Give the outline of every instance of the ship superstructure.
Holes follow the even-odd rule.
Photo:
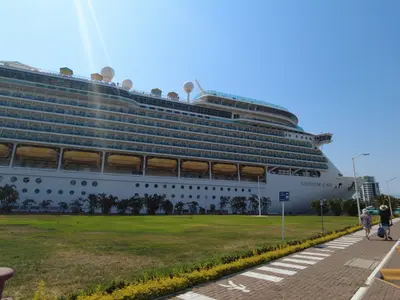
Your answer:
[[[11,184],[16,186],[22,199],[28,198],[40,201],[51,198],[54,204],[61,201],[68,202],[78,197],[86,198],[89,193],[108,193],[123,198],[156,194],[164,195],[174,203],[196,201],[205,209],[214,203],[217,207],[221,197],[249,196],[255,193],[272,200],[271,212],[279,212],[278,191],[289,191],[292,195],[285,211],[292,213],[308,211],[311,200],[333,197],[350,197],[354,192],[354,181],[350,178],[344,177],[319,149],[321,145],[331,142],[333,135],[329,133],[316,135],[304,131],[298,124],[298,117],[283,107],[257,100],[203,89],[199,85],[200,93],[191,102],[189,95],[194,87],[192,82],[185,83],[184,88],[188,95],[186,101],[180,101],[178,94],[171,91],[165,98],[160,90],[155,87],[149,94],[132,90],[132,80],[124,80],[121,85],[113,83],[114,70],[108,67],[86,79],[75,76],[70,68],[61,68],[59,73],[46,72],[17,62],[0,62],[0,185]]]

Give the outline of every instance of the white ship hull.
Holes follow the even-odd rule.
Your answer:
[[[201,207],[209,208],[211,204],[215,204],[218,210],[220,197],[225,196],[233,197],[238,196],[248,197],[253,194],[257,195],[259,189],[261,197],[269,197],[271,201],[270,213],[280,213],[279,191],[290,191],[290,201],[285,203],[285,213],[290,214],[302,213],[310,210],[310,201],[320,199],[327,199],[335,197],[349,199],[354,193],[354,189],[349,189],[353,182],[353,178],[339,176],[336,168],[330,163],[329,171],[321,174],[320,178],[271,174],[267,175],[267,183],[248,182],[242,181],[200,179],[116,174],[104,174],[85,172],[78,172],[5,167],[1,168],[1,184],[12,184],[16,186],[20,196],[20,205],[24,199],[33,199],[37,203],[50,198],[55,211],[58,203],[63,201],[69,203],[73,200],[81,197],[86,199],[89,194],[107,193],[116,196],[120,199],[129,198],[136,194],[140,196],[156,194],[165,195],[174,204],[179,201],[186,202],[197,201]],[[229,205],[227,209],[231,212]],[[70,183],[75,180],[75,184]]]

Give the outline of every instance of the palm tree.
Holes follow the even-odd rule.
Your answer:
[[[98,208],[99,204],[99,200],[97,195],[95,194],[89,194],[86,201],[88,202],[88,210],[89,214],[94,214],[95,210]]]
[[[173,210],[173,204],[169,199],[165,199],[161,204],[161,207],[162,209],[165,213],[165,215],[169,215],[172,214]]]
[[[159,209],[162,202],[164,201],[165,197],[160,195],[155,194],[153,195],[152,195],[145,197],[145,201],[144,202],[145,206],[147,209],[147,213],[151,215],[155,215],[155,214]]]
[[[192,202],[188,202],[187,204],[190,214],[196,214],[197,212],[197,208],[199,205],[199,203],[195,201],[190,201]]]
[[[185,204],[182,202],[180,201],[176,203],[175,206],[175,211],[180,215],[182,214],[184,207]]]
[[[118,213],[123,215],[124,214],[125,214],[127,209],[130,208],[130,199],[123,199],[118,202],[117,207]]]
[[[31,211],[30,210],[32,205],[37,203],[32,199],[25,199],[22,203],[22,207],[26,213],[27,210]]]
[[[262,213],[267,214],[269,214],[269,210],[271,206],[271,202],[272,203],[270,198],[268,197],[261,197],[261,207]]]
[[[60,213],[64,213],[68,208],[68,204],[65,202],[59,202]]]
[[[211,214],[214,214],[216,210],[216,205],[215,204],[211,204],[210,207],[209,211],[210,211]]]
[[[220,212],[221,215],[223,211],[229,203],[229,197],[225,196],[221,196],[219,204]]]
[[[1,204],[0,208],[0,212],[7,212],[5,213],[11,212],[12,209],[18,200],[19,198],[19,194],[14,186],[6,184],[5,186],[1,187],[0,188],[0,204]]]
[[[51,200],[44,200],[39,204],[40,208],[44,211],[42,212],[46,212],[46,211],[53,201]]]
[[[139,215],[141,210],[142,210],[144,206],[145,200],[143,197],[135,196],[134,196],[129,199],[130,203],[130,205],[131,211],[133,215]]]
[[[254,213],[258,210],[259,204],[258,196],[254,194],[253,194],[248,198],[249,204],[249,209],[250,209],[252,213]]]
[[[108,195],[104,193],[98,195],[98,202],[102,210],[102,213],[106,215],[108,215],[110,212],[113,206],[117,205],[118,201],[118,197],[112,195]]]
[[[247,205],[246,204],[247,200],[246,197],[242,196],[235,196],[237,197],[233,197],[231,201],[231,205],[232,211],[238,212],[245,213]]]
[[[80,213],[82,208],[83,204],[86,200],[82,198],[78,198],[74,200],[70,203],[70,206],[72,213]]]

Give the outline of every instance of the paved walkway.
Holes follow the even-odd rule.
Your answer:
[[[364,232],[360,231],[337,239],[328,243],[307,249],[291,255],[226,278],[200,286],[168,299],[198,300],[271,299],[299,300],[303,299],[322,300],[329,299],[350,300],[390,250],[400,235],[400,223],[393,226],[392,234],[394,241],[384,241],[376,236],[377,226],[372,229],[373,236],[368,240],[364,238]],[[373,299],[384,299],[382,298],[369,298]]]

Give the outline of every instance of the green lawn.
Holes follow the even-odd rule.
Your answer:
[[[258,246],[279,243],[281,238],[281,217],[223,216],[142,216],[138,217],[126,216],[63,216],[33,215],[0,216],[0,266],[13,267],[16,271],[15,277],[7,283],[5,294],[16,299],[30,299],[39,279],[43,279],[53,295],[64,295],[97,283],[102,283],[120,279],[131,280],[143,273],[155,270],[164,270],[203,261],[216,260],[220,255]],[[285,216],[286,229],[285,236],[287,240],[305,238],[321,231],[320,217],[314,216]],[[325,217],[325,229],[329,231],[357,224],[357,217]]]

